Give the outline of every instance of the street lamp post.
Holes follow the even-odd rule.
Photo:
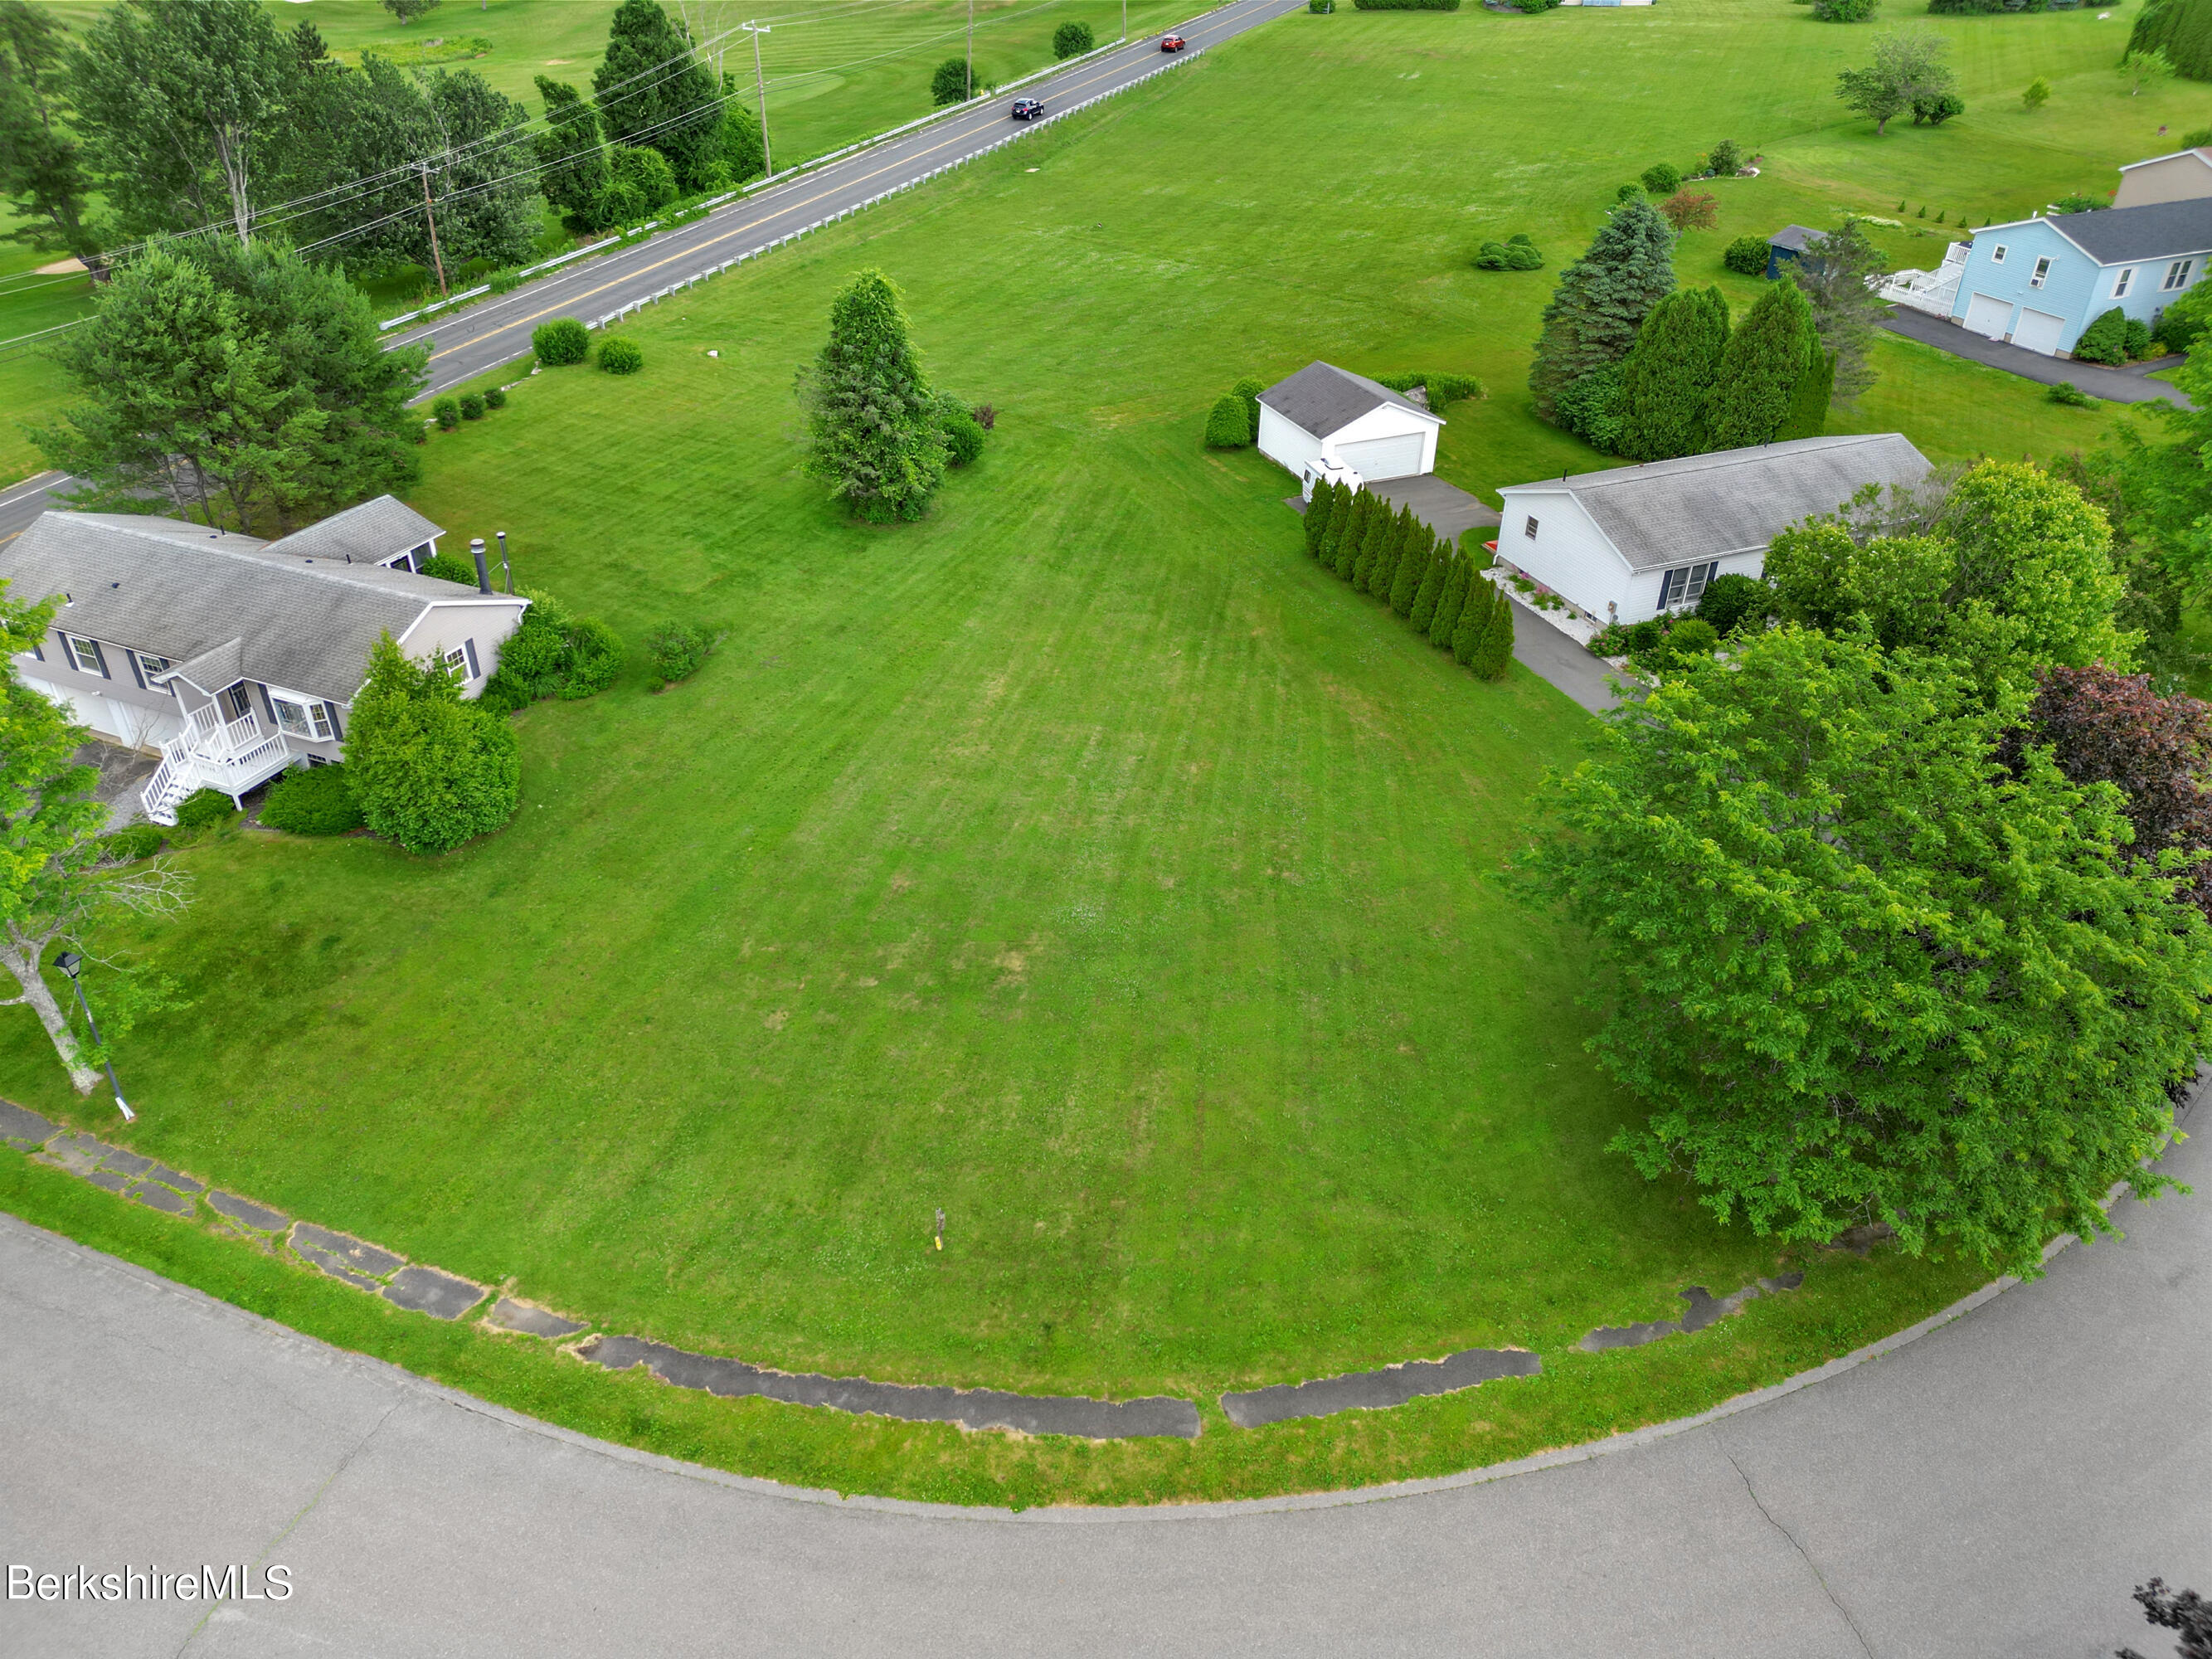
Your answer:
[[[81,1007],[84,1012],[95,1046],[101,1042],[97,1025],[82,988],[80,975],[83,958],[80,953],[64,951],[55,958],[54,964],[70,979]],[[137,1115],[125,1100],[111,1060],[103,1059],[118,1109],[126,1121],[136,1121]]]
[[[738,26],[752,36],[756,58],[757,95],[759,103],[761,128],[763,148],[763,176],[773,176],[773,167],[765,105],[764,77],[762,67],[760,37],[772,31],[770,26],[748,21]]]

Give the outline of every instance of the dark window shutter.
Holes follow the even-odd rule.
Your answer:
[[[94,660],[100,674],[104,678],[112,678],[112,675],[106,664],[103,647],[98,641],[91,640],[87,641],[91,645]]]
[[[126,651],[125,654],[128,664],[131,670],[135,682],[140,690],[146,690],[146,682],[138,659],[137,653],[134,651]]]
[[[471,680],[478,678],[480,672],[477,655],[472,637],[464,641],[464,649]]]

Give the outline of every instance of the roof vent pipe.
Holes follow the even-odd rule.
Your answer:
[[[484,538],[471,538],[470,544],[477,574],[479,592],[488,595],[493,592],[489,575]]]

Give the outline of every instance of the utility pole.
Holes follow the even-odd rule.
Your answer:
[[[1122,6],[1121,40],[1126,42],[1127,36],[1127,0],[1122,0]]]
[[[967,98],[971,100],[974,96],[974,82],[972,64],[973,52],[973,10],[974,0],[968,0],[966,47],[967,65],[965,90]]]
[[[422,179],[434,264],[442,296],[450,296],[443,268],[429,187],[429,168],[427,163],[418,164]]]
[[[752,35],[756,58],[757,87],[763,149],[763,176],[772,176],[774,171],[770,149],[765,100],[764,79],[762,68],[760,37],[772,31],[770,26],[748,21],[738,26]]]

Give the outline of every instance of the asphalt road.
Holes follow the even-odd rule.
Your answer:
[[[244,1563],[288,1567],[294,1594],[282,1602],[0,1601],[0,1652],[40,1656],[688,1655],[1434,1654],[2091,1659],[2130,1641],[2151,1656],[2171,1650],[2136,1615],[2128,1592],[2149,1575],[2212,1590],[2212,1430],[2203,1412],[2212,1346],[2212,1194],[2118,1206],[2125,1241],[2063,1252],[2044,1281],[2012,1289],[1902,1349],[1753,1408],[1618,1453],[1488,1481],[1362,1501],[1138,1511],[984,1512],[852,1502],[767,1486],[551,1430],[319,1343],[13,1220],[0,1221],[0,1556],[42,1573]],[[2195,1140],[2173,1153],[2174,1174],[2206,1188],[2212,1156]]]
[[[1040,82],[979,101],[975,107],[718,210],[706,219],[615,253],[580,262],[576,267],[503,296],[477,301],[452,318],[395,337],[395,344],[428,341],[432,346],[429,396],[527,353],[531,330],[547,319],[569,315],[590,321],[693,276],[990,148],[1019,128],[1008,113],[1015,95],[1041,99],[1048,114],[1131,84],[1168,62],[1152,34]],[[1194,53],[1304,6],[1304,0],[1236,0],[1178,28]]]

